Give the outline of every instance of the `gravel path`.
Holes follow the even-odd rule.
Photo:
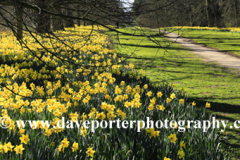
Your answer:
[[[240,72],[240,58],[238,58],[225,54],[222,52],[215,49],[208,48],[203,46],[204,45],[193,43],[191,40],[191,39],[184,38],[179,36],[178,34],[170,32],[163,31],[161,32],[165,33],[165,37],[167,37],[172,41],[174,41],[189,49],[193,50],[193,52],[205,58],[205,61],[217,62],[219,64],[226,67],[231,68],[238,69]]]

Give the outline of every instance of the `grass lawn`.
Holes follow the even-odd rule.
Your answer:
[[[208,47],[216,48],[217,49],[222,50],[240,57],[240,40],[239,42],[240,37],[240,33],[225,32],[208,30],[196,30],[183,29],[179,30],[176,30],[173,32],[178,33],[184,37],[189,38],[196,42],[204,45]]]
[[[179,90],[183,88],[189,93],[189,101],[195,101],[199,105],[205,105],[207,101],[211,103],[211,111],[219,116],[216,118],[228,120],[232,122],[240,119],[240,90],[239,86],[240,82],[240,74],[235,70],[219,66],[214,63],[207,63],[202,61],[201,57],[182,47],[178,44],[172,43],[164,38],[157,38],[162,46],[162,48],[144,37],[138,37],[119,35],[119,37],[114,40],[117,51],[124,54],[125,57],[132,56],[127,60],[134,62],[136,69],[143,69],[146,76],[153,82],[159,83],[164,82],[174,83]],[[210,47],[215,47],[219,49],[229,51],[240,55],[240,48],[238,39],[240,35],[236,34],[210,31],[190,31],[189,33],[185,32],[184,36],[188,37],[197,42],[202,43]],[[228,136],[227,144],[232,144],[230,145],[238,151],[234,151],[234,157],[240,157],[240,132],[236,129],[227,128],[227,129],[223,134]],[[129,29],[119,29],[122,31],[132,32],[135,30]],[[113,38],[117,37],[115,33],[110,32],[110,34]],[[148,33],[154,33],[154,31],[148,31]],[[229,123],[228,127],[234,123]],[[120,41],[120,45],[116,44]]]

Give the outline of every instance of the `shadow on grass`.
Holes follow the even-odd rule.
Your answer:
[[[219,68],[218,66],[219,70],[215,70],[214,73],[209,71],[209,72],[192,72],[188,69],[191,68],[195,68],[195,70],[193,71],[201,71],[204,69],[209,69],[209,67],[214,66],[211,64],[201,65],[201,68],[198,63],[193,62],[189,61],[183,61],[181,60],[185,58],[176,58],[176,60],[168,59],[164,57],[159,57],[156,55],[157,56],[152,56],[153,58],[138,56],[131,56],[130,59],[135,59],[136,61],[134,62],[137,69],[141,69],[141,67],[148,67],[155,68],[159,68],[159,71],[169,72],[176,73],[198,74],[200,74],[218,76],[222,76],[217,74],[218,73],[225,73],[230,72],[224,67]],[[178,71],[172,70],[162,69],[168,67],[170,62],[172,68],[177,67],[181,67],[182,71],[176,70]],[[159,61],[163,63],[159,64],[158,63]],[[126,56],[125,54],[124,56]],[[146,61],[147,60],[149,61]]]
[[[240,44],[229,44],[227,45],[235,46],[239,46],[240,48]]]
[[[192,39],[206,39],[207,40],[212,39],[219,40],[223,42],[225,40],[239,40],[240,38],[221,38],[223,37],[217,38],[211,38],[213,37],[209,38],[205,38],[193,37],[189,37],[190,39],[194,38]]]
[[[216,119],[227,120],[230,122],[235,122],[237,119],[232,118],[224,115],[225,113],[225,115],[234,113],[235,114],[240,114],[240,105],[232,105],[225,103],[223,103],[211,102],[211,107],[209,110],[213,113],[216,118]],[[232,158],[236,159],[238,157],[239,159],[240,155],[240,130],[227,128],[223,136],[227,138],[223,142],[224,148],[226,149],[230,146],[232,150]],[[195,101],[198,106],[205,106],[205,105],[207,101],[203,99],[199,98],[191,98],[191,96],[188,100],[188,102],[192,102]],[[219,112],[224,113],[220,115],[214,113]],[[230,132],[230,134],[226,134],[226,132]],[[235,98],[240,98],[240,96],[238,97]],[[238,142],[233,142],[233,141],[237,141]]]
[[[124,46],[130,46],[134,47],[149,48],[161,48],[169,50],[178,50],[191,51],[191,49],[184,48],[178,47],[168,47],[170,46],[166,47],[159,46],[153,45],[142,45],[130,44],[126,44],[122,43],[119,45]]]
[[[126,41],[131,40],[132,42],[133,38],[134,37],[125,38],[121,38],[123,37],[119,38],[121,42],[122,39],[123,41],[128,40]],[[161,39],[157,41],[162,42],[169,43],[169,41],[167,40]],[[139,39],[135,39],[140,41],[142,40]]]
[[[219,36],[215,37],[211,37],[212,36],[217,36],[212,34],[206,34],[199,36],[193,36],[186,34],[183,33],[182,35],[180,32],[180,36],[183,37],[185,37],[189,39],[195,39],[208,40],[206,41],[212,40],[216,40],[218,44],[219,43],[225,43],[225,44],[227,43],[223,41],[228,40],[232,40],[237,41],[235,40],[240,40],[240,37],[233,38],[232,36],[231,38],[229,37]],[[209,36],[210,35],[210,37],[207,37],[205,36]]]
[[[211,106],[210,110],[213,112],[222,112],[224,114],[240,114],[240,105],[232,105],[225,103],[211,102]],[[206,97],[208,98],[205,98],[209,100],[205,100],[204,98],[201,98],[189,97],[188,101],[190,102],[194,101],[200,106],[205,106],[206,102],[210,102],[208,101],[213,100],[215,99],[213,98]],[[228,119],[232,121],[235,121],[236,119],[231,118],[223,116],[219,116],[219,118],[223,118]],[[233,98],[240,99],[240,95],[239,97],[235,97]],[[222,99],[220,98],[215,98],[218,99]]]

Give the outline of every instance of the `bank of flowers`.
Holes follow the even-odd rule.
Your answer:
[[[221,146],[221,138],[216,130],[210,129],[206,132],[192,127],[180,126],[186,128],[185,132],[178,132],[178,124],[172,124],[172,128],[165,129],[149,128],[142,128],[141,132],[137,132],[137,127],[134,123],[132,128],[118,129],[115,123],[112,128],[98,128],[95,132],[91,132],[91,128],[58,128],[56,123],[64,117],[74,122],[78,121],[93,120],[145,120],[148,116],[153,121],[162,120],[211,120],[211,115],[206,111],[209,106],[197,107],[196,103],[188,101],[184,90],[174,90],[174,85],[164,84],[151,84],[147,78],[142,75],[142,71],[136,70],[133,64],[127,62],[115,50],[110,48],[109,38],[101,33],[104,29],[96,27],[94,29],[100,29],[101,32],[92,30],[91,26],[70,28],[54,33],[63,39],[55,39],[46,35],[41,36],[25,34],[21,46],[11,33],[3,33],[0,37],[0,80],[1,86],[0,95],[1,99],[0,110],[0,117],[9,118],[9,121],[0,122],[11,126],[7,129],[0,128],[0,159],[32,159],[36,160],[49,159],[94,159],[98,160],[121,159],[155,159],[165,160],[190,159],[226,159],[226,155]],[[32,130],[29,125],[17,127],[17,120],[46,120],[51,121],[50,129],[40,123]],[[42,47],[36,40],[41,40]]]

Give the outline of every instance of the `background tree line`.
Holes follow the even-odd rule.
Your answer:
[[[133,5],[134,15],[138,23],[144,26],[151,27],[159,27],[180,26],[198,26],[221,27],[239,27],[239,0],[135,0]]]
[[[23,30],[27,28],[36,33],[49,33],[58,30],[64,30],[64,27],[74,27],[75,24],[80,25],[90,25],[94,24],[103,25],[118,25],[127,15],[130,19],[133,18],[137,25],[149,27],[189,26],[230,27],[239,27],[239,0],[161,0],[134,0],[133,5],[127,5],[128,1],[118,0],[0,0],[0,25],[13,29],[20,40],[21,39]]]
[[[74,27],[75,24],[80,25],[116,25],[124,13],[123,8],[123,3],[119,0],[0,0],[0,25],[12,30],[19,39],[22,39],[23,34],[23,30],[29,31],[37,33],[50,33],[57,30],[64,30],[64,27]]]

